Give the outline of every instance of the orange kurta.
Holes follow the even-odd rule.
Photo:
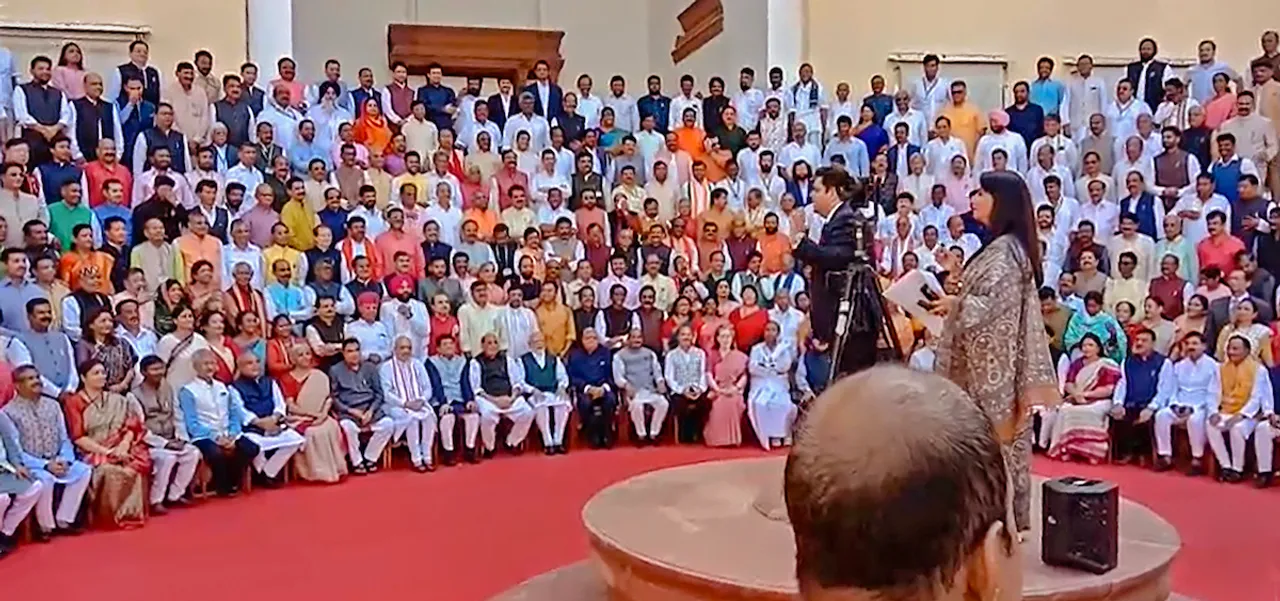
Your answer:
[[[85,256],[77,252],[70,252],[62,256],[59,262],[59,277],[67,283],[72,291],[79,289],[79,283],[80,275],[85,268],[92,267],[97,269],[99,276],[99,291],[109,295],[114,294],[114,289],[109,276],[114,264],[114,259],[109,255],[100,251],[92,251]]]

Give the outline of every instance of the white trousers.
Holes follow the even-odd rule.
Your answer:
[[[40,499],[45,486],[42,481],[33,481],[27,490],[19,494],[0,494],[0,534],[7,537],[13,536],[18,527],[35,506]]]
[[[1058,411],[1056,408],[1041,407],[1032,409],[1040,415],[1041,421],[1040,426],[1036,434],[1038,443],[1041,447],[1048,448],[1051,442],[1054,427],[1057,421]]]
[[[180,452],[164,448],[151,448],[150,453],[153,463],[149,503],[154,506],[168,500],[175,501],[184,495],[196,472],[201,458],[200,451],[193,445],[186,445]]]
[[[402,436],[406,438],[410,452],[412,462],[416,466],[433,464],[433,450],[437,433],[437,420],[435,412],[428,404],[421,409],[416,411],[400,407],[391,408],[388,412],[395,423],[395,431],[393,439],[399,440]]]
[[[506,417],[513,424],[506,439],[507,446],[515,446],[521,444],[527,436],[534,419],[534,410],[523,397],[515,396],[511,405],[505,409],[501,409],[496,405],[485,399],[477,397],[475,401],[480,414],[480,433],[485,449],[491,451],[496,448],[496,429],[502,417]]]
[[[544,446],[557,446],[564,444],[564,437],[569,415],[572,409],[572,404],[568,396],[551,393],[543,393],[539,392],[531,399],[535,409],[535,419],[542,437]],[[554,415],[554,424],[551,423]]]
[[[454,451],[455,447],[454,435],[457,416],[453,413],[449,413],[438,419],[440,439],[443,449],[448,452]],[[464,424],[464,446],[468,449],[475,449],[480,423],[480,415],[476,413],[464,413],[460,416]]]
[[[37,523],[47,532],[58,526],[66,526],[75,522],[91,479],[92,470],[88,465],[77,462],[72,465],[65,477],[58,478],[44,470],[33,470],[33,475],[43,484],[36,508]],[[55,515],[53,504],[56,484],[61,484],[63,488],[62,496]]]
[[[1173,453],[1172,446],[1172,428],[1177,418],[1169,406],[1156,411],[1154,422],[1156,445],[1158,455],[1165,457],[1171,457]],[[1206,414],[1203,408],[1196,407],[1185,423],[1187,429],[1193,458],[1199,459],[1203,457],[1206,440]]]
[[[636,433],[642,438],[657,438],[660,434],[666,416],[668,412],[670,403],[666,397],[653,391],[640,390],[634,396],[627,400],[630,417]],[[652,406],[653,412],[647,428],[645,422],[645,406]]]
[[[1245,467],[1247,444],[1250,434],[1254,436],[1254,446],[1258,464],[1258,472],[1263,473],[1272,471],[1273,445],[1274,434],[1269,422],[1265,420],[1258,422],[1245,417],[1229,429],[1229,433],[1221,427],[1208,426],[1206,430],[1209,444],[1220,466],[1239,472],[1243,471]],[[1229,449],[1227,441],[1228,435],[1230,439]],[[1225,425],[1225,416],[1221,425]]]
[[[391,417],[384,416],[370,425],[371,435],[362,455],[359,442],[360,427],[353,421],[349,419],[342,419],[339,423],[346,436],[349,458],[352,465],[357,467],[367,462],[376,464],[386,446],[390,441],[395,431],[395,424]]]
[[[305,439],[303,435],[294,430],[289,429],[272,436],[261,435],[247,432],[245,436],[259,447],[259,453],[253,460],[253,467],[260,473],[269,478],[274,478],[282,471],[294,454],[302,450],[305,446]],[[272,453],[268,459],[268,453]]]

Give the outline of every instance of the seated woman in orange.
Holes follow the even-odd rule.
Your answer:
[[[368,148],[370,152],[385,155],[393,135],[387,120],[382,113],[378,100],[371,96],[364,102],[360,116],[354,122],[353,130],[354,140]]]
[[[87,224],[78,224],[73,229],[73,248],[61,257],[58,270],[59,278],[66,281],[71,290],[79,290],[79,279],[83,268],[91,266],[97,268],[99,274],[110,274],[115,260],[107,253],[94,250],[92,227]],[[110,295],[115,293],[109,278],[102,278],[102,293]]]
[[[271,323],[270,338],[266,346],[267,367],[268,375],[274,379],[279,380],[281,376],[294,369],[294,363],[291,353],[292,347],[296,344],[305,344],[305,342],[294,335],[292,320],[286,315],[277,315]]]

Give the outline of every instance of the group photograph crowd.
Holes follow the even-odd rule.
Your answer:
[[[880,74],[866,82],[826,82],[806,63],[794,73],[747,66],[725,78],[629,81],[617,75],[557,74],[542,60],[522,80],[469,78],[456,89],[436,64],[416,88],[404,63],[391,64],[391,82],[329,60],[319,81],[302,81],[291,57],[272,64],[228,64],[204,50],[175,65],[151,65],[147,41],[132,41],[124,65],[100,65],[74,42],[21,66],[0,46],[0,556],[91,529],[133,528],[209,498],[307,482],[331,484],[389,469],[433,473],[520,454],[666,445],[788,447],[797,421],[838,371],[829,339],[814,336],[811,295],[827,286],[795,251],[820,240],[830,212],[815,211],[815,201],[836,196],[834,181],[855,181],[860,217],[875,224],[869,266],[886,289],[905,277],[920,278],[939,296],[958,297],[966,266],[992,238],[974,209],[984,175],[1008,171],[1026,183],[1039,242],[1038,300],[1062,400],[1039,407],[1027,441],[1055,460],[1126,464],[1271,487],[1280,371],[1280,203],[1280,34],[1265,31],[1257,58],[1235,66],[1217,59],[1215,41],[1205,39],[1188,69],[1165,61],[1154,39],[1141,39],[1122,79],[1104,82],[1087,54],[1068,68],[1045,56],[1032,79],[1012,83],[1005,107],[976,107],[965,84],[934,54],[895,91]],[[934,319],[972,319],[1005,293],[968,291],[968,311],[886,304],[887,339],[877,349],[914,369],[933,372],[940,361]]]

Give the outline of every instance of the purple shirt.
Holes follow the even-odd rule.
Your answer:
[[[251,209],[240,219],[247,224],[250,230],[250,242],[262,248],[272,245],[272,227],[281,220],[279,214],[272,209],[261,205],[256,205]]]

